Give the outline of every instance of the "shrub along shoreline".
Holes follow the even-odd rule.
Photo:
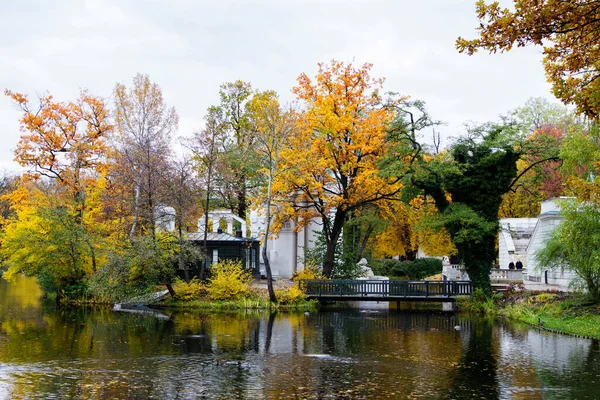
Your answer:
[[[318,309],[320,305],[317,300],[308,300],[301,286],[304,279],[318,279],[321,275],[313,268],[306,268],[297,274],[291,282],[275,282],[275,291],[277,302],[271,302],[265,285],[256,285],[249,271],[245,270],[240,262],[223,260],[212,266],[210,275],[206,281],[201,281],[196,277],[187,282],[177,278],[171,283],[170,296],[162,300],[157,304],[152,304],[152,308],[169,309],[183,309],[205,311],[248,310],[299,311],[313,311]],[[65,304],[84,305],[145,304],[158,291],[163,291],[164,287],[153,286],[139,291],[118,289],[97,294],[82,290],[82,294],[74,298],[65,296],[60,301]]]
[[[319,303],[315,300],[308,300],[301,287],[301,280],[306,279],[313,279],[319,276],[312,268],[307,268],[295,276],[293,285],[276,284],[275,291],[277,302],[271,302],[266,288],[257,287],[252,284],[253,280],[249,272],[244,270],[239,262],[225,261],[213,265],[211,272],[211,276],[206,283],[193,278],[189,283],[178,279],[173,285],[175,296],[162,302],[158,307],[165,308],[192,309],[209,311],[232,310],[253,310],[258,309],[312,311],[318,309]]]
[[[505,318],[509,320],[524,323],[543,330],[580,337],[600,339],[600,304],[592,301],[583,294],[575,293],[551,292],[539,292],[524,290],[515,290],[511,288],[508,292],[495,294],[493,298],[485,298],[482,293],[475,292],[472,297],[458,299],[457,304],[458,310],[464,312],[470,312]]]

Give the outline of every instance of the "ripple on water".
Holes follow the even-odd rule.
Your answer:
[[[18,394],[32,398],[158,398],[162,399],[225,398],[261,399],[266,398],[351,398],[386,399],[416,397],[429,398],[513,398],[592,398],[600,392],[600,350],[594,342],[543,334],[532,330],[468,319],[456,315],[392,312],[369,313],[349,312],[322,312],[306,315],[255,313],[242,315],[174,313],[170,321],[109,311],[81,309],[51,310],[38,312],[0,311],[4,319],[0,331],[0,398]]]

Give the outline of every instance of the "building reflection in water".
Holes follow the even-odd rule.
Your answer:
[[[409,396],[431,398],[591,398],[600,392],[600,351],[598,341],[555,335],[503,322],[479,320],[448,313],[409,310],[361,312],[357,310],[329,311],[305,314],[253,312],[221,314],[160,311],[170,317],[166,320],[146,315],[118,313],[103,307],[56,309],[53,304],[45,305],[26,281],[22,287],[7,286],[3,281],[0,285],[0,398],[199,398],[405,398]]]

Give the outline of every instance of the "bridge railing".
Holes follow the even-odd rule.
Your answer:
[[[313,297],[339,296],[390,297],[450,297],[467,295],[471,295],[473,287],[470,281],[413,281],[391,280],[305,280],[303,283],[304,290],[307,295]]]

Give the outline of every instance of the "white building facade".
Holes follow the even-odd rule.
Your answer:
[[[277,238],[270,239],[268,245],[268,255],[272,273],[274,277],[289,279],[296,273],[304,269],[304,261],[306,258],[306,249],[314,249],[317,237],[317,233],[323,229],[316,219],[310,222],[306,227],[299,227],[296,221],[290,220],[285,222]],[[264,242],[264,233],[266,225],[266,217],[253,209],[250,214],[250,224],[251,236],[261,239],[261,247]],[[261,274],[264,275],[264,261],[262,257],[262,247],[260,260],[261,266]]]
[[[527,250],[533,233],[538,222],[538,218],[504,218],[499,221],[500,228],[499,237],[499,253],[498,257],[499,261],[498,269],[508,269],[510,261],[516,264],[517,260],[522,262],[523,268],[527,268],[528,263],[527,261],[528,257]]]
[[[536,258],[536,253],[545,246],[545,244],[554,230],[565,219],[559,213],[559,207],[560,201],[567,198],[562,197],[547,200],[542,202],[540,215],[538,217],[538,222],[533,233],[530,243],[527,249],[528,264],[527,275],[524,279],[529,282],[556,286],[557,290],[568,290],[571,283],[577,276],[567,267],[563,268],[547,269],[541,268]]]

